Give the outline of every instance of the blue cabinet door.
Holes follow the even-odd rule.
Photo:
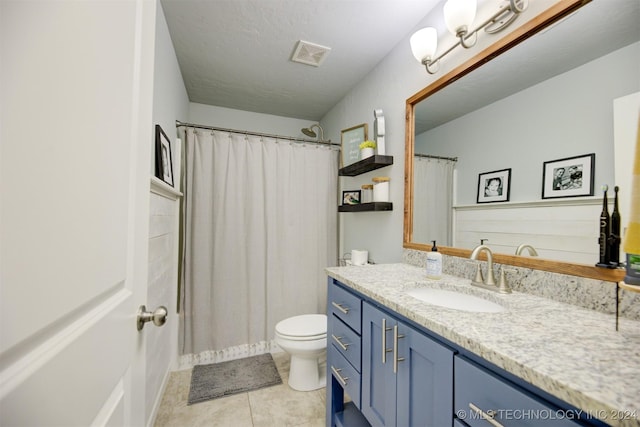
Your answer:
[[[373,426],[392,426],[451,427],[453,422],[453,351],[393,317],[365,302],[363,306],[362,357],[362,376],[361,411]]]
[[[453,420],[453,366],[454,360],[453,351],[419,332],[400,323],[399,334],[404,336],[398,340],[398,358],[402,359],[397,366],[397,426],[451,427]]]
[[[385,351],[391,348],[393,327],[397,325],[396,319],[364,302],[363,307],[362,338],[362,375],[361,412],[374,427],[385,427],[396,426],[396,379],[393,369],[392,351]]]

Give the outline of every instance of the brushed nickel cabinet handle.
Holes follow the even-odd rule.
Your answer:
[[[336,368],[333,366],[331,366],[331,369],[334,374],[343,385],[344,386],[348,385],[347,384],[348,377],[344,377],[339,373],[343,370],[341,369]]]
[[[469,404],[469,408],[473,411],[478,414],[486,421],[495,427],[504,427],[502,424],[495,420],[496,411],[492,410],[486,411],[486,412],[481,409],[477,406],[471,402]]]
[[[345,307],[341,304],[340,303],[332,302],[332,305],[344,314],[348,314],[350,310],[348,307]]]
[[[399,357],[398,356],[398,340],[405,337],[405,335],[401,334],[398,333],[398,325],[395,325],[393,329],[394,329],[394,334],[393,357],[393,362],[394,360],[393,370],[394,374],[397,373],[398,363],[405,360],[405,358]]]
[[[338,337],[333,334],[332,335],[331,334],[332,338],[344,351],[346,351],[348,350],[348,346],[352,344],[350,343],[343,343],[341,340],[342,337]]]
[[[391,330],[391,328],[386,326],[386,320],[384,317],[382,320],[382,326],[381,330],[382,334],[382,346],[381,344],[382,352],[382,363],[386,365],[386,353],[392,351],[391,349],[387,349],[386,346],[386,332],[390,330]]]

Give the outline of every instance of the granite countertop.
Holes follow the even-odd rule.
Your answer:
[[[454,343],[597,418],[616,426],[640,426],[640,322],[623,318],[619,319],[619,331],[615,332],[615,316],[586,309],[523,293],[501,294],[472,286],[470,280],[447,275],[438,280],[427,280],[424,269],[406,264],[381,264],[364,266],[333,267],[325,269],[329,276]],[[506,307],[505,311],[496,313],[468,312],[431,305],[408,295],[403,291],[418,287],[435,287],[479,296]]]

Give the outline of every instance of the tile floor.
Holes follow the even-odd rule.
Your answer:
[[[227,426],[234,427],[325,427],[325,417],[326,397],[324,388],[309,392],[294,391],[288,386],[289,360],[287,353],[273,353],[273,357],[284,384],[186,406],[190,384],[191,370],[176,371],[171,373],[156,419],[155,427]]]

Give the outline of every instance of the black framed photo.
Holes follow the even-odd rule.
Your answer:
[[[510,188],[511,168],[488,172],[479,174],[477,196],[477,203],[481,203],[502,202],[509,201],[510,193]]]
[[[361,191],[359,190],[351,190],[349,191],[343,191],[342,194],[342,201],[343,205],[356,205],[361,203]]]
[[[172,186],[174,185],[172,165],[171,146],[170,140],[160,126],[161,125],[155,125],[155,150],[156,154],[155,165],[155,176],[161,179],[168,184]]]
[[[594,190],[595,153],[543,162],[542,199],[587,196],[593,196]]]

